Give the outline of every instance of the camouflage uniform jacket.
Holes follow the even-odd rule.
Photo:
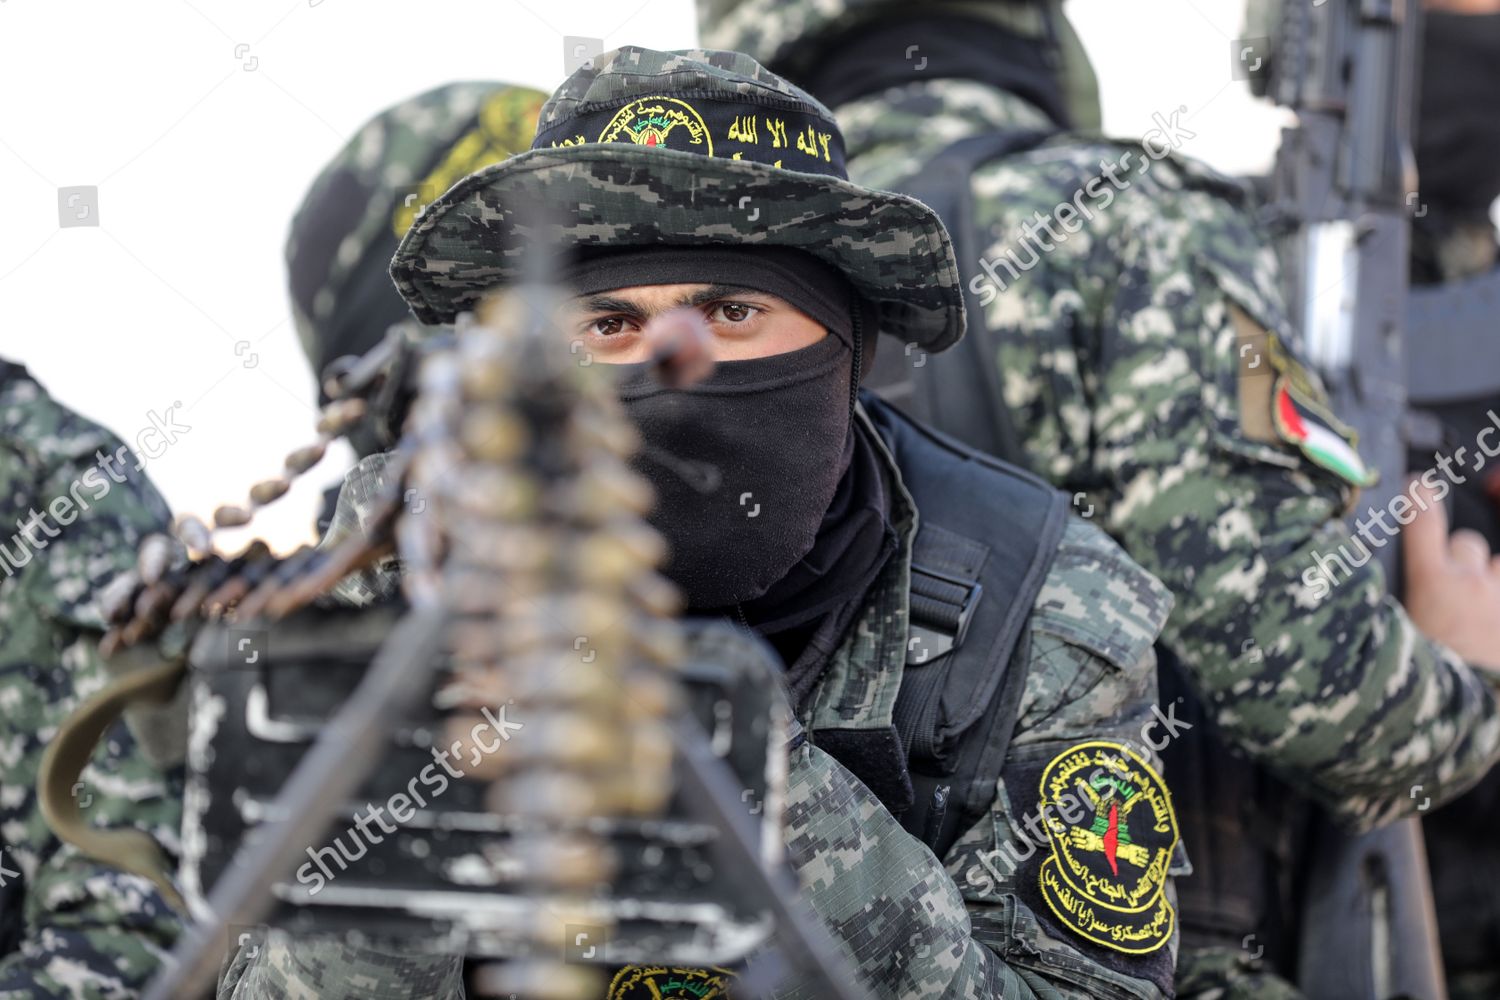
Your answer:
[[[1349,483],[1317,465],[1272,430],[1266,334],[1289,346],[1274,256],[1250,220],[1242,187],[1189,159],[1143,155],[1143,145],[1072,136],[982,166],[973,177],[976,221],[993,274],[972,278],[993,342],[981,346],[999,367],[1005,398],[1030,466],[1066,492],[1176,597],[1163,640],[1186,664],[1225,738],[1353,826],[1369,828],[1415,811],[1414,784],[1436,803],[1451,799],[1478,780],[1500,754],[1500,709],[1494,687],[1450,652],[1420,635],[1387,591],[1381,568],[1339,518],[1355,499]],[[960,138],[998,129],[1049,129],[1044,115],[1016,96],[971,81],[917,82],[835,108],[846,136],[852,180],[875,187],[896,187],[939,150]],[[1333,566],[1333,583],[1307,581],[1320,565]],[[1170,132],[1147,147],[1160,154],[1174,139]],[[1375,528],[1374,545],[1392,542]]]
[[[147,982],[174,941],[180,920],[148,881],[93,862],[54,838],[39,811],[35,786],[40,758],[62,720],[108,680],[96,649],[104,624],[95,602],[100,585],[134,564],[136,548],[147,533],[165,530],[171,521],[167,507],[118,438],[51,399],[21,368],[0,364],[0,509],[27,527],[0,543],[0,867],[0,998],[23,1000],[133,996]],[[164,773],[147,762],[124,724],[116,724],[84,773],[78,794],[86,816],[101,826],[131,825],[148,830],[172,850],[179,842],[181,772]]]
[[[1132,968],[1132,958],[1087,943],[1023,902],[1021,882],[1035,883],[1044,860],[1053,856],[1045,843],[1026,852],[1025,821],[1035,815],[1035,771],[1025,767],[1062,759],[1090,740],[1137,748],[1157,717],[1151,711],[1155,687],[1153,641],[1171,606],[1167,593],[1096,528],[1072,518],[1029,621],[1030,669],[1017,726],[991,813],[959,839],[942,863],[906,831],[862,783],[809,739],[791,750],[786,842],[806,900],[825,922],[874,997],[887,998],[1145,998],[1171,995]],[[881,447],[896,485],[894,520],[905,544],[873,584],[870,598],[826,672],[801,723],[806,731],[873,729],[889,726],[906,656],[908,578],[917,514],[888,453]],[[408,986],[402,997],[458,998],[457,959],[364,952],[272,935],[272,948],[235,956],[218,995],[225,1000],[259,1000],[316,990],[319,997],[371,996],[344,984],[379,982],[389,990],[391,963],[400,963]],[[330,538],[360,529],[359,498],[373,496],[383,457],[373,455],[348,475]],[[389,570],[375,579],[352,581],[344,596],[357,602],[392,585]],[[1177,937],[1168,927],[1157,959],[1169,980]],[[1169,921],[1173,896],[1169,878],[1159,877]],[[1150,750],[1141,749],[1138,760],[1158,765]]]

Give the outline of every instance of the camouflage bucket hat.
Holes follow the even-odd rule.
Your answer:
[[[563,246],[786,246],[809,252],[844,273],[859,292],[879,309],[880,330],[935,352],[950,347],[963,333],[964,319],[959,275],[948,236],[935,212],[910,197],[861,187],[847,181],[841,134],[825,106],[739,53],[699,50],[670,53],[627,46],[601,56],[571,76],[544,106],[532,150],[467,176],[430,205],[403,239],[391,265],[391,275],[419,321],[446,324],[474,304],[486,290],[518,279],[529,241],[536,239]],[[534,222],[543,212],[549,220],[545,231]]]

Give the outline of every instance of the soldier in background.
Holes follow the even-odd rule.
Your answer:
[[[1412,221],[1411,279],[1415,288],[1489,280],[1493,288],[1497,261],[1496,231],[1489,212],[1500,191],[1500,4],[1493,0],[1426,0],[1416,145],[1420,205]],[[1452,1000],[1487,1000],[1500,995],[1500,850],[1495,839],[1495,823],[1500,814],[1500,774],[1492,772],[1475,790],[1424,821],[1445,968]],[[1455,528],[1476,535],[1467,542],[1477,564],[1487,549],[1500,549],[1500,463],[1491,458],[1481,469],[1472,467],[1479,455],[1465,463],[1468,480],[1455,488],[1451,507]],[[1500,393],[1489,396],[1420,407],[1440,421],[1443,452],[1464,444],[1471,453],[1500,410]],[[1488,366],[1489,385],[1500,386],[1500,338],[1495,337],[1496,315],[1483,325],[1489,336],[1476,355],[1462,357],[1465,365]],[[1459,335],[1460,330],[1443,322],[1408,339],[1408,352],[1421,357],[1426,346],[1419,338]],[[1434,457],[1430,449],[1410,454],[1413,469],[1430,466]]]
[[[1163,633],[1164,704],[1179,696],[1193,729],[1164,750],[1196,876],[1181,881],[1183,945],[1177,986],[1182,996],[1295,996],[1299,860],[1305,858],[1310,799],[1354,828],[1370,828],[1416,811],[1415,784],[1436,802],[1453,798],[1480,778],[1500,753],[1500,711],[1493,672],[1500,667],[1500,567],[1474,568],[1428,517],[1405,532],[1424,620],[1415,621],[1392,600],[1370,549],[1390,543],[1370,522],[1356,538],[1341,520],[1367,476],[1348,431],[1321,406],[1318,385],[1295,359],[1295,337],[1283,318],[1276,263],[1242,186],[1174,152],[1191,133],[1175,110],[1138,144],[1079,134],[1100,124],[1092,74],[1057,2],[1008,3],[949,0],[916,6],[880,0],[700,0],[704,43],[749,52],[832,106],[847,135],[852,179],[954,203],[964,281],[981,324],[972,352],[949,368],[909,347],[890,382],[908,382],[907,404],[932,413],[939,426],[1038,470],[1173,590],[1177,605]]]
[[[0,996],[8,1000],[72,1000],[79,997],[131,997],[150,979],[178,936],[180,918],[150,881],[91,860],[57,839],[40,814],[36,786],[40,759],[60,723],[110,679],[96,648],[106,626],[100,606],[101,588],[117,574],[133,567],[142,538],[169,529],[169,509],[142,471],[143,462],[113,434],[58,403],[19,365],[0,359],[0,508],[16,521],[0,529],[8,538],[0,544]],[[86,818],[97,826],[144,828],[175,851],[181,815],[182,770],[158,768],[126,724],[114,725],[74,792]],[[149,452],[146,434],[136,444]]]
[[[319,405],[329,401],[322,384],[323,373],[335,359],[363,355],[384,337],[391,326],[407,323],[413,337],[421,334],[386,273],[392,253],[423,207],[463,176],[529,147],[545,93],[500,82],[465,82],[435,88],[386,109],[365,124],[315,178],[293,219],[285,251],[294,319],[300,342],[319,385]],[[360,458],[390,445],[358,435],[352,443]],[[317,524],[320,536],[327,529],[338,487],[332,488]]]

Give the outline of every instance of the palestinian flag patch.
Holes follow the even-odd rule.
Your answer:
[[[1125,747],[1109,742],[1088,742],[1074,746],[1053,759],[1041,773],[1039,804],[1053,851],[1040,868],[1040,894],[1053,914],[1067,929],[1100,947],[1131,955],[1147,955],[1167,945],[1175,926],[1175,913],[1165,894],[1166,880],[1180,834],[1167,786],[1149,763]]]
[[[1278,433],[1285,441],[1296,446],[1313,462],[1354,486],[1363,488],[1374,485],[1379,475],[1367,467],[1356,449],[1358,437],[1355,431],[1340,421],[1297,386],[1288,374],[1282,374],[1276,381],[1272,399],[1273,423]]]

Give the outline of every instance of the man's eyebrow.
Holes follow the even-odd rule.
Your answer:
[[[627,300],[608,296],[593,296],[583,300],[580,304],[583,311],[591,313],[618,313],[635,316],[642,315],[641,306]]]
[[[681,296],[669,306],[651,310],[651,314],[663,311],[667,308],[700,307],[718,300],[751,297],[764,297],[765,294],[745,287],[723,284],[713,284],[692,293]],[[604,295],[586,297],[580,301],[579,306],[586,313],[614,313],[638,317],[647,316],[647,311],[640,304],[626,299]]]
[[[701,290],[679,299],[677,306],[698,307],[718,300],[742,298],[749,296],[760,296],[764,294],[745,287],[722,284],[713,284]]]

